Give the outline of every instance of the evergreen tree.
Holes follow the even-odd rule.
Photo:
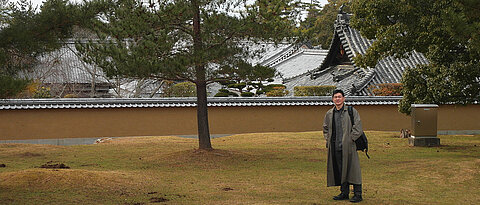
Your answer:
[[[252,65],[241,60],[239,63],[233,66],[224,66],[219,69],[219,74],[224,78],[218,80],[219,83],[230,88],[236,88],[242,94],[246,88],[249,93],[252,89],[256,89],[258,93],[264,87],[263,82],[274,82],[273,78],[279,74],[275,68],[259,65],[252,66]]]
[[[197,114],[199,145],[199,149],[211,149],[207,109],[207,84],[226,78],[228,76],[222,75],[219,68],[233,68],[245,59],[249,58],[248,46],[241,45],[246,41],[252,42],[267,41],[279,42],[291,36],[299,13],[298,3],[287,0],[258,0],[250,4],[243,0],[179,0],[175,1],[163,0],[146,2],[138,0],[94,0],[88,4],[103,5],[104,10],[100,12],[97,20],[93,22],[90,28],[100,36],[98,40],[78,44],[77,49],[84,54],[84,60],[89,63],[94,63],[103,69],[107,76],[146,77],[169,80],[189,81],[195,83],[197,92]]]
[[[13,97],[24,89],[28,83],[28,79],[21,78],[17,75],[19,71],[31,69],[37,63],[37,57],[45,53],[50,52],[62,46],[61,40],[68,38],[72,35],[72,30],[74,26],[82,23],[88,13],[82,11],[75,5],[70,4],[65,0],[49,0],[44,3],[39,10],[26,0],[22,0],[17,3],[10,3],[6,0],[0,0],[0,22],[1,26],[0,33],[0,67],[0,98],[4,98]]]
[[[425,0],[421,1],[413,0],[394,1],[388,0],[356,0],[351,4],[354,15],[351,24],[361,32],[364,37],[376,40],[363,56],[358,56],[355,60],[358,65],[374,67],[379,60],[387,56],[394,56],[400,58],[405,57],[414,50],[423,53],[429,61],[429,64],[406,69],[402,78],[403,88],[402,92],[403,96],[399,107],[400,111],[409,114],[411,104],[418,103],[456,103],[463,104],[480,101],[480,5],[477,0]]]
[[[349,13],[349,0],[328,0],[328,3],[324,5],[320,10],[317,3],[312,4],[310,8],[306,19],[301,23],[301,27],[300,29],[303,37],[308,40],[314,45],[320,45],[324,49],[328,49],[330,45],[333,38],[334,32],[334,23],[336,19],[340,8],[343,4],[343,11]]]

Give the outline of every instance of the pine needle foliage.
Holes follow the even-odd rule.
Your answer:
[[[164,0],[155,1],[123,0],[95,0],[88,3],[99,8],[98,17],[92,23],[90,29],[96,32],[98,39],[78,44],[77,48],[84,56],[84,60],[89,63],[95,64],[102,68],[107,75],[134,78],[138,77],[180,81],[189,81],[195,83],[197,91],[197,110],[199,133],[199,148],[204,149],[211,149],[208,124],[206,85],[220,79],[231,78],[231,75],[224,75],[223,69],[227,70],[236,69],[240,65],[244,66],[247,58],[258,53],[249,51],[249,42],[279,42],[293,38],[293,33],[300,11],[299,2],[286,0],[258,0],[253,2],[241,0],[180,0],[176,1]]]

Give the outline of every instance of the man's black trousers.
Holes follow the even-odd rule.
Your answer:
[[[342,156],[342,150],[337,151],[332,142],[332,155],[334,172],[335,182],[340,185],[340,190],[343,194],[347,195],[349,194],[349,190],[350,184],[347,182],[341,184]],[[361,195],[362,193],[362,185],[360,184],[353,184],[354,192],[355,195]]]

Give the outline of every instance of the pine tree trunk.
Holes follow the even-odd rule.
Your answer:
[[[199,145],[199,149],[212,149],[209,131],[208,120],[207,104],[206,77],[205,67],[202,62],[198,63],[195,65],[196,75],[196,82],[195,82],[197,90],[197,113],[198,131]],[[194,10],[193,23],[193,33],[194,53],[197,58],[203,55],[203,44],[201,36],[200,19],[200,11],[198,3],[196,0],[192,0],[192,6]]]
[[[208,119],[207,98],[206,85],[205,81],[201,82],[197,82],[196,86],[197,90],[197,113],[198,129],[199,149],[212,149],[209,131]]]

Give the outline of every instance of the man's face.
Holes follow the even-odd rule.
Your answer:
[[[345,101],[345,97],[340,93],[336,93],[332,98],[333,101],[336,106],[340,106],[343,105],[344,101]]]

